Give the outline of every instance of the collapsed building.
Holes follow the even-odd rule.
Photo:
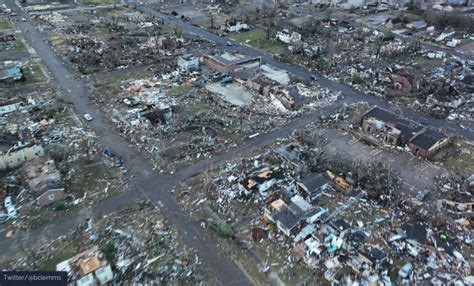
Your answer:
[[[212,69],[225,74],[232,73],[239,70],[244,69],[248,69],[256,67],[261,65],[261,57],[250,57],[238,54],[225,53],[220,55],[204,55],[202,60],[205,65]]]
[[[8,152],[5,154],[0,154],[0,170],[4,170],[22,165],[24,162],[38,158],[44,155],[44,151],[42,145],[34,145],[30,146],[26,146],[13,151]]]
[[[22,68],[20,67],[9,67],[11,68],[0,69],[0,82],[4,83],[8,83],[20,81],[25,79]]]
[[[78,286],[95,285],[102,285],[106,284],[114,279],[114,273],[108,261],[103,258],[104,254],[99,250],[97,246],[93,246],[93,247],[57,264],[56,267],[56,271],[64,271],[68,273],[68,279],[73,282]]]
[[[37,204],[41,206],[46,206],[63,199],[65,196],[64,187],[58,183],[61,178],[60,173],[52,159],[44,157],[43,158],[39,158],[32,161],[23,167],[23,174],[32,192],[36,198]]]
[[[178,57],[178,59],[177,63],[180,68],[187,71],[192,70],[199,69],[199,60],[198,58],[193,56],[193,55],[188,54],[186,55],[182,55]]]
[[[236,32],[249,30],[251,28],[245,23],[241,22],[236,19],[230,19],[232,20],[228,20],[221,26],[221,30],[228,32]]]
[[[447,145],[449,137],[435,130],[422,126],[418,123],[404,118],[394,113],[376,106],[363,114],[361,124],[363,132],[371,136],[376,138],[386,144],[394,146],[408,146],[414,155],[430,159],[434,157],[441,149]]]

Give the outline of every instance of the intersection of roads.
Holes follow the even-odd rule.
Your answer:
[[[129,190],[91,206],[85,207],[40,228],[22,231],[13,239],[0,241],[0,258],[13,255],[25,247],[31,247],[43,241],[48,241],[63,234],[84,222],[84,218],[102,216],[144,199],[155,203],[169,223],[175,226],[186,244],[196,250],[198,255],[207,263],[221,284],[232,285],[248,285],[252,283],[229,257],[221,254],[214,239],[200,226],[200,222],[194,219],[181,209],[176,199],[169,191],[181,181],[205,171],[212,167],[244,155],[255,149],[266,145],[291,134],[295,130],[317,120],[322,113],[330,113],[340,107],[336,104],[326,107],[324,111],[314,111],[295,119],[288,124],[278,129],[249,140],[244,144],[183,169],[173,174],[159,174],[154,170],[154,166],[117,133],[112,123],[97,106],[90,102],[87,90],[77,74],[69,68],[55,52],[51,46],[28,19],[28,15],[11,0],[6,0],[6,5],[28,21],[17,22],[17,26],[23,33],[24,37],[42,60],[57,84],[68,96],[78,114],[90,113],[95,119],[87,124],[98,136],[98,141],[104,146],[110,146],[125,159],[130,180],[134,186],[133,191]],[[265,53],[216,35],[208,31],[162,13],[144,4],[135,4],[137,9],[166,23],[180,27],[186,33],[204,38],[224,48],[229,40],[235,44],[230,49],[251,56],[260,56],[263,62],[287,71],[294,76],[305,79],[310,79],[312,75],[319,78],[319,84],[333,91],[339,91],[343,94],[345,103],[365,101],[372,105],[376,105],[390,109],[396,108],[382,99],[357,91],[352,88],[307,71],[304,68],[280,62]],[[402,108],[404,115],[423,124],[444,130],[449,133],[464,137],[470,140],[474,140],[473,132],[407,109]]]

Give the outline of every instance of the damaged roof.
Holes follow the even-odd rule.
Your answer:
[[[283,226],[290,230],[297,226],[300,221],[302,217],[303,213],[296,205],[285,206],[279,213],[275,214],[275,220],[279,221]]]
[[[363,115],[364,118],[374,118],[384,122],[394,124],[394,127],[401,131],[401,136],[407,138],[411,137],[414,133],[419,131],[423,128],[420,125],[412,121],[406,119],[388,110],[375,106]]]
[[[321,174],[319,173],[316,173],[309,175],[302,179],[301,183],[311,192],[322,187],[328,183],[327,179]]]
[[[426,129],[425,131],[420,133],[413,138],[410,142],[411,143],[417,146],[427,150],[429,149],[438,142],[446,137],[445,135],[437,131],[430,129]]]

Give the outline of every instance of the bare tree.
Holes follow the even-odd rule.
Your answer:
[[[214,29],[214,15],[211,13],[209,13],[210,23],[210,28],[213,29]]]

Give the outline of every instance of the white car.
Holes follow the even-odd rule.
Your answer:
[[[407,279],[410,275],[411,274],[413,269],[413,265],[411,263],[407,263],[399,270],[398,274],[400,279]]]
[[[7,196],[5,199],[4,204],[7,209],[13,206],[13,204],[11,196]]]
[[[10,218],[16,218],[17,216],[17,212],[16,208],[12,206],[13,207],[7,208],[7,213]]]
[[[83,115],[85,119],[85,120],[90,121],[94,120],[93,119],[93,117],[89,114],[87,113]]]

